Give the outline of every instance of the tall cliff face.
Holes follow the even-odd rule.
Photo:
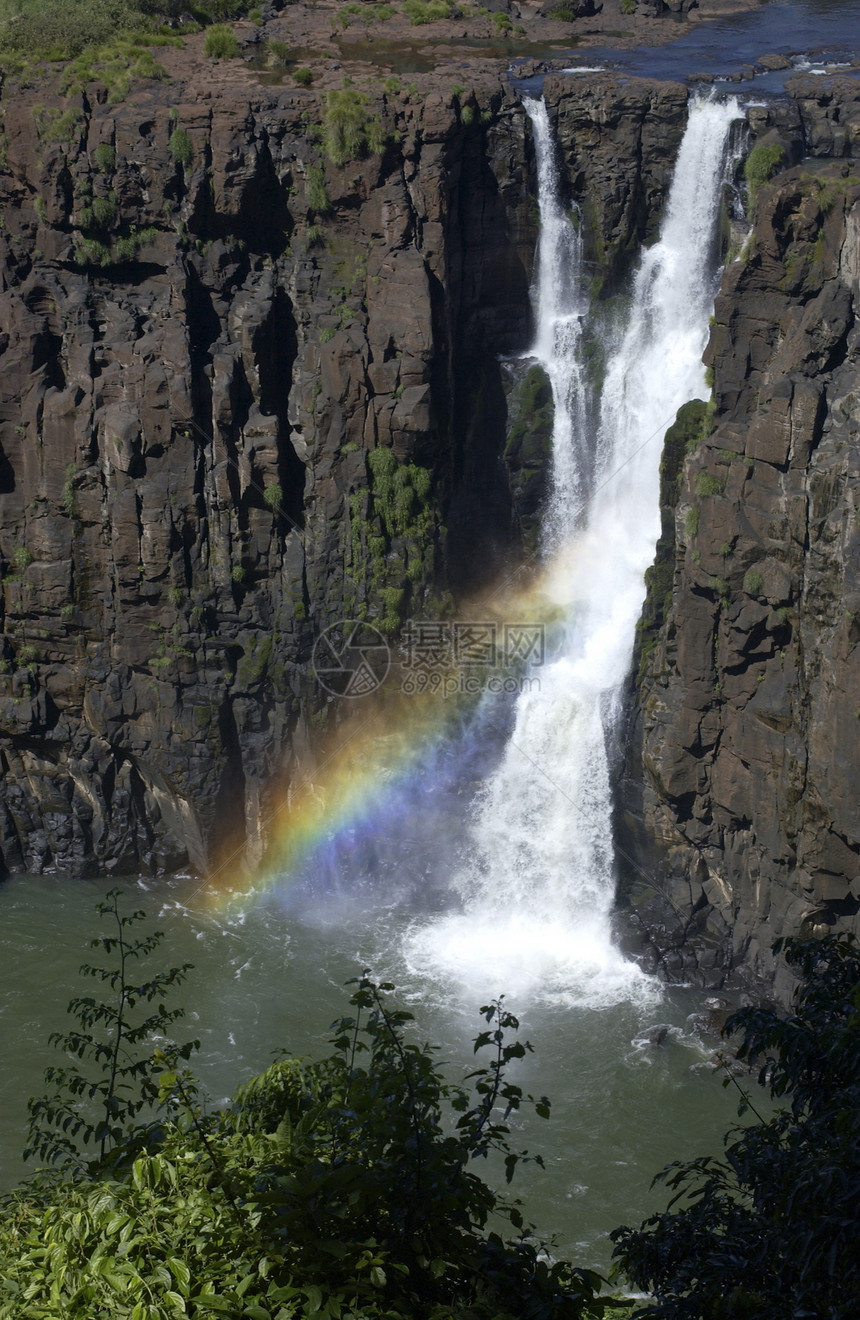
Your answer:
[[[0,718],[3,771],[0,850],[6,868],[86,873],[207,864],[233,846],[259,855],[268,783],[285,774],[321,698],[307,667],[313,638],[333,620],[368,615],[392,633],[406,614],[424,611],[451,573],[481,577],[511,542],[513,529],[505,471],[492,449],[505,418],[497,355],[529,342],[528,268],[535,239],[522,109],[498,77],[475,88],[470,129],[450,96],[381,106],[389,144],[382,155],[334,167],[309,127],[322,113],[311,94],[242,89],[171,102],[163,90],[140,92],[116,108],[85,101],[45,107],[36,91],[5,103],[4,225],[0,240],[0,504],[3,595]],[[377,445],[393,455],[387,491],[376,490],[366,453]]]
[[[312,641],[337,619],[367,617],[393,638],[405,617],[434,613],[445,589],[468,591],[490,578],[520,544],[516,455],[506,454],[506,381],[498,356],[527,348],[531,333],[529,282],[537,229],[531,149],[523,108],[502,72],[476,74],[469,93],[393,94],[359,106],[366,133],[387,137],[383,153],[334,165],[318,131],[325,104],[311,93],[241,84],[207,90],[141,89],[113,108],[98,98],[56,102],[36,90],[5,100],[0,247],[0,542],[2,591],[0,856],[6,869],[89,874],[211,864],[237,851],[252,865],[265,848],[270,786],[289,782],[292,763],[330,713],[311,672]],[[602,271],[613,272],[661,202],[685,116],[684,89],[605,81],[589,96],[556,79],[549,93],[577,192],[585,192],[606,236]]]
[[[0,250],[0,533],[3,653],[0,659],[0,852],[6,869],[89,874],[211,863],[236,851],[252,866],[265,848],[270,797],[329,715],[310,663],[314,639],[335,620],[367,616],[394,639],[403,618],[436,612],[442,593],[479,587],[528,539],[545,469],[537,426],[506,448],[510,380],[499,355],[523,352],[531,337],[529,286],[536,234],[535,182],[527,119],[503,74],[483,72],[469,94],[391,95],[366,104],[365,124],[388,138],[382,154],[332,165],[314,128],[324,110],[312,93],[240,86],[175,94],[141,90],[115,108],[95,100],[46,105],[37,91],[5,101]],[[768,975],[771,936],[850,917],[858,908],[856,803],[851,791],[857,727],[857,370],[858,192],[853,171],[860,113],[853,83],[798,81],[791,99],[749,112],[754,132],[795,167],[760,192],[753,247],[727,269],[713,328],[714,408],[686,410],[666,450],[663,533],[639,655],[639,704],[624,821],[660,885],[632,896],[669,969],[718,981],[738,961]],[[654,233],[687,114],[685,87],[607,77],[547,79],[545,90],[570,191],[584,214],[596,291],[616,293],[638,245]]]
[[[860,141],[860,95],[855,83],[795,81],[794,102],[751,116],[761,142],[782,145],[785,160],[806,158],[759,190],[751,237],[740,257],[726,267],[706,358],[713,374],[713,403],[685,408],[667,439],[663,463],[664,528],[640,637],[636,733],[623,822],[649,857],[655,886],[631,877],[633,902],[669,971],[715,983],[738,964],[769,981],[775,974],[772,939],[842,925],[858,928],[860,833],[856,784],[860,721],[860,416],[860,171],[850,155]]]

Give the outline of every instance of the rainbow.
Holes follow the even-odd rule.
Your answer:
[[[284,784],[275,788],[259,830],[266,844],[262,863],[252,871],[244,862],[245,848],[220,861],[206,881],[206,901],[220,909],[252,901],[315,872],[322,876],[334,867],[342,850],[369,846],[372,837],[385,837],[386,826],[399,825],[431,783],[453,775],[452,753],[461,765],[475,749],[475,738],[499,733],[499,720],[485,704],[479,732],[471,726],[487,689],[487,674],[477,674],[474,665],[454,659],[438,670],[425,672],[396,659],[382,687],[368,696],[331,703],[336,720],[311,754],[295,762]],[[545,567],[526,566],[491,592],[472,602],[448,628],[494,628],[497,641],[543,633],[564,617],[568,604],[558,586],[560,578],[570,583],[570,562],[564,554]],[[489,683],[490,691],[516,692],[524,667],[522,654],[507,655],[503,645]]]

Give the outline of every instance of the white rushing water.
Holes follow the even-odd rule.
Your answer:
[[[544,516],[542,539],[548,557],[562,547],[585,513],[586,481],[588,474],[588,392],[584,372],[583,338],[589,303],[583,269],[583,240],[581,227],[563,207],[559,189],[554,142],[545,101],[526,100],[536,145],[538,194],[540,201],[540,227],[534,295],[537,309],[536,340],[529,356],[540,364],[550,381],[554,408],[552,455],[552,497]]]
[[[617,950],[611,938],[610,915],[615,887],[608,737],[617,718],[620,688],[630,664],[635,629],[659,527],[659,464],[663,436],[683,402],[708,396],[702,362],[714,292],[714,236],[731,125],[741,114],[736,100],[693,102],[678,157],[659,241],[643,253],[635,278],[626,328],[616,343],[609,345],[596,434],[591,434],[582,349],[585,317],[580,238],[563,208],[550,126],[544,102],[527,101],[537,152],[541,231],[537,288],[537,336],[532,353],[550,376],[555,406],[552,493],[546,520],[547,593],[566,621],[558,657],[533,673],[539,681],[519,697],[511,736],[499,765],[476,804],[470,860],[455,881],[464,910],[412,930],[405,953],[414,970],[472,988],[499,984],[516,1004],[536,998],[567,1004],[598,1005],[656,994],[653,984]]]

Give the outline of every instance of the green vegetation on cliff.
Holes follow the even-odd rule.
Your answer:
[[[346,86],[327,92],[323,126],[323,139],[327,155],[334,164],[342,165],[349,161],[368,155],[378,155],[383,152],[387,137],[379,117],[368,113],[366,95],[354,88]]]
[[[785,153],[784,148],[779,143],[758,143],[751,150],[744,164],[744,172],[748,190],[749,210],[753,210],[758,189],[775,174],[784,159]]]
[[[399,630],[412,594],[429,584],[434,572],[436,539],[441,531],[430,496],[432,481],[430,471],[416,464],[399,462],[392,449],[379,446],[367,454],[369,486],[349,496],[350,544],[347,574],[351,587],[346,596],[346,604],[362,619],[372,610],[374,620],[383,631],[392,635]]]

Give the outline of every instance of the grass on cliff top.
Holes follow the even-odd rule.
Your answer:
[[[210,24],[235,19],[245,12],[249,6],[239,0],[202,0],[188,5],[181,0],[27,0],[0,0],[0,63],[20,70],[41,61],[65,63],[95,53],[101,48],[115,45],[118,39],[133,39],[140,47],[174,42],[179,45],[182,39],[167,25],[184,14],[191,14],[192,24],[184,23],[180,31],[187,34]]]

